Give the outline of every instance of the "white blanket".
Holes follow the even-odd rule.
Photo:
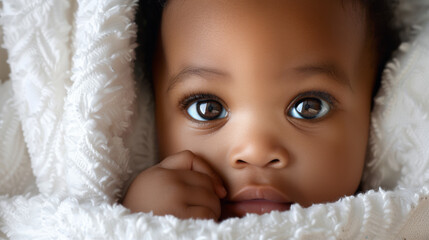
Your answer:
[[[398,24],[404,27],[403,35],[407,42],[402,45],[386,69],[373,114],[368,161],[363,180],[366,189],[374,189],[358,195],[344,198],[334,203],[315,205],[305,209],[294,205],[288,212],[272,212],[261,216],[250,214],[241,219],[235,218],[218,223],[206,220],[179,220],[171,216],[161,217],[143,213],[131,214],[127,209],[116,203],[120,197],[129,178],[154,162],[155,152],[151,93],[145,86],[137,86],[133,73],[136,27],[133,20],[137,4],[136,0],[3,0],[0,22],[4,31],[4,45],[9,55],[8,62],[11,68],[10,80],[0,85],[0,239],[243,239],[429,239],[429,113],[427,94],[429,90],[429,2],[425,0],[405,0],[400,3],[397,13]]]

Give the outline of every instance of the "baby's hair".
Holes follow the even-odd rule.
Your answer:
[[[400,43],[399,30],[394,25],[394,10],[397,4],[396,0],[353,0],[361,5],[364,9],[368,25],[368,32],[372,35],[377,53],[376,57],[377,65],[376,79],[373,91],[373,97],[375,96],[380,86],[382,74],[386,64],[392,56],[392,54],[398,47]]]
[[[167,1],[161,0],[140,0],[136,15],[135,20],[138,26],[137,41],[139,45],[136,50],[136,57],[138,65],[145,74],[144,79],[148,80],[152,80],[152,63],[159,35],[161,20],[162,12],[163,8]]]
[[[349,1],[355,5],[362,8],[366,19],[368,23],[368,31],[373,37],[377,53],[376,57],[377,63],[377,68],[376,79],[373,91],[374,96],[378,90],[380,85],[382,72],[386,63],[391,57],[394,50],[396,50],[400,42],[398,30],[393,26],[394,10],[396,2],[393,0],[341,0],[344,5]],[[137,48],[137,58],[143,61],[143,71],[147,74],[146,78],[152,79],[152,62],[160,27],[162,12],[169,0],[140,0],[139,9],[136,17],[136,21],[139,26],[138,41],[141,45]]]

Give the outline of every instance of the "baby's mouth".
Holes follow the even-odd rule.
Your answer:
[[[289,201],[285,196],[278,191],[270,187],[246,187],[240,191],[229,200],[222,202],[222,215],[221,219],[225,219],[231,217],[240,217],[244,216],[248,213],[262,214],[277,210],[278,211],[285,211],[289,210],[291,205],[293,202]]]

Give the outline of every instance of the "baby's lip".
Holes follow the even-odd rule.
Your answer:
[[[277,210],[280,211],[285,211],[290,209],[291,204],[294,204],[287,197],[278,190],[272,187],[258,186],[250,186],[242,189],[236,194],[228,200],[223,202],[222,207],[222,214],[221,219],[225,219],[231,217],[241,217],[249,213],[262,214]]]
[[[287,196],[286,196],[278,190],[270,186],[248,186],[243,188],[230,198],[231,203],[232,202],[236,202],[252,200],[264,200],[281,203],[282,202],[290,202],[290,201]]]

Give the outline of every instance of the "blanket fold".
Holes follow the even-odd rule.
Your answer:
[[[226,220],[219,224],[206,220],[180,220],[171,216],[160,217],[142,213],[132,214],[126,209],[120,205],[111,205],[105,202],[81,201],[71,198],[60,200],[53,197],[46,198],[40,195],[32,198],[17,197],[0,201],[0,208],[9,210],[4,215],[5,225],[3,229],[12,239],[28,239],[29,235],[34,239],[134,239],[196,239],[200,238],[213,239],[399,239],[398,234],[406,222],[410,213],[421,202],[425,200],[419,194],[429,194],[426,189],[415,195],[412,190],[402,190],[397,192],[371,191],[363,195],[345,198],[336,203],[315,205],[306,209],[294,205],[289,212],[274,212],[260,216],[252,214],[241,219],[235,218]]]
[[[131,105],[134,101],[132,67],[130,63],[133,59],[136,29],[133,21],[135,2],[131,1],[104,1],[95,5],[93,1],[77,1],[74,12],[69,1],[24,1],[4,1],[2,20],[4,26],[5,44],[9,51],[10,61],[17,63],[12,66],[11,77],[16,102],[31,160],[32,166],[40,192],[47,195],[72,196],[79,198],[97,198],[113,202],[119,197],[121,186],[127,176],[127,166],[128,156],[121,137],[128,124],[127,122],[131,114]]]

